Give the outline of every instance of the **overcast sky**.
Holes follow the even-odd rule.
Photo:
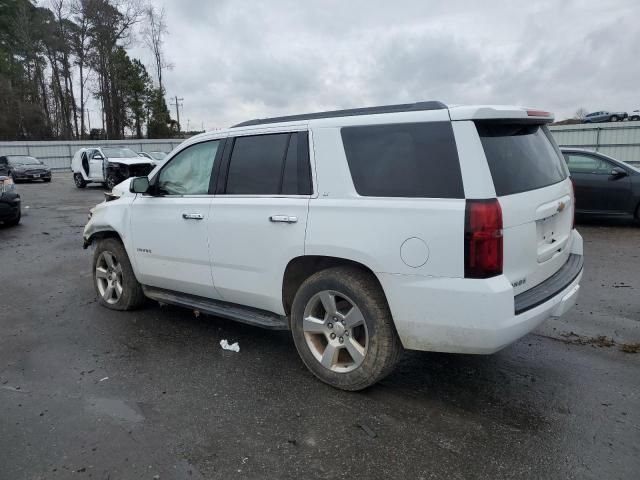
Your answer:
[[[589,110],[632,110],[640,107],[640,0],[476,1],[377,0],[321,1],[303,0],[235,1],[153,0],[158,7],[165,6],[169,31],[165,44],[166,57],[175,66],[165,74],[166,95],[184,97],[181,127],[201,128],[221,128],[246,119],[323,110],[438,99],[446,103],[491,103],[527,105],[552,110],[558,119],[569,117],[581,106]],[[138,47],[131,52],[151,63],[149,54]]]

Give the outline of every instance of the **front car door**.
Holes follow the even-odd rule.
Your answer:
[[[106,160],[100,150],[94,149],[95,150],[88,151],[87,155],[89,159],[89,178],[100,181],[104,180],[103,171],[103,164]]]
[[[565,152],[564,154],[574,183],[576,200],[576,207],[579,212],[619,215],[628,213],[631,196],[631,184],[628,176],[612,176],[612,171],[617,165],[600,156],[585,153]]]
[[[284,315],[282,300],[282,284],[285,268],[291,259],[303,255],[309,200],[313,194],[307,131],[289,132],[268,130],[264,134],[240,136],[227,139],[217,192],[213,201],[209,221],[209,236],[211,244],[211,258],[216,287],[225,301],[249,306]]]
[[[132,205],[131,228],[139,280],[142,284],[179,292],[215,299],[219,298],[213,284],[207,228],[212,198],[210,187],[214,166],[222,151],[221,144],[224,140],[216,139],[187,146],[170,159],[151,181],[153,195],[138,195]]]

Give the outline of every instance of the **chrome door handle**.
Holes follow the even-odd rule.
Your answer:
[[[200,220],[204,219],[204,216],[202,214],[196,213],[183,213],[182,216],[183,219],[190,220],[188,219],[196,220]]]
[[[271,222],[292,223],[296,223],[299,219],[295,216],[279,215],[273,215],[269,218]]]

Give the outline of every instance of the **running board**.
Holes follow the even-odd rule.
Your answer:
[[[287,317],[278,315],[267,311],[192,295],[143,285],[142,287],[145,296],[162,303],[170,304],[195,310],[205,313],[272,330],[289,330],[289,323]]]

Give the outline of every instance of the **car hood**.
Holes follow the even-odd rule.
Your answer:
[[[117,163],[125,165],[140,165],[145,164],[154,165],[152,161],[147,158],[141,157],[133,157],[129,158],[110,158],[107,160],[111,163]]]

